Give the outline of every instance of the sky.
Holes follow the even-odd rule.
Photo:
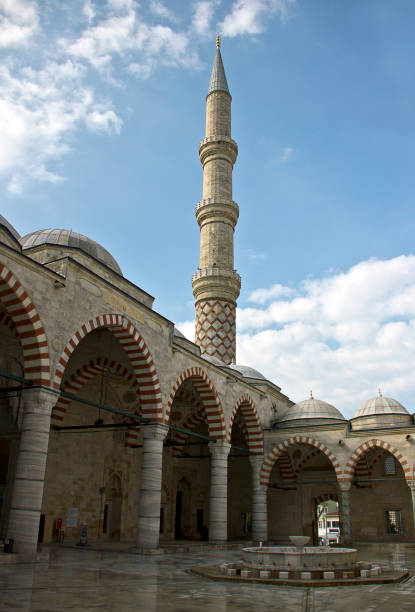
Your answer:
[[[234,172],[234,197],[241,210],[235,236],[235,262],[243,283],[237,311],[237,362],[257,368],[280,387],[295,402],[312,395],[334,405],[350,418],[362,402],[381,391],[415,412],[415,220],[414,216],[415,102],[415,2],[405,0],[131,0],[0,0],[0,211],[22,235],[49,227],[72,229],[88,236],[106,247],[118,261],[126,277],[156,297],[154,307],[193,340],[194,303],[190,281],[199,264],[199,232],[193,209],[202,196],[202,171],[196,150],[204,135],[205,101],[215,49],[216,32],[221,32],[223,60],[232,97],[232,134],[240,149]]]

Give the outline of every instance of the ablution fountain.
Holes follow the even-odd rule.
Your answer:
[[[242,548],[242,559],[236,561],[223,563],[219,565],[201,568],[192,568],[193,572],[208,578],[256,582],[270,582],[274,584],[299,584],[319,586],[338,584],[359,584],[394,582],[399,582],[409,575],[406,568],[394,568],[374,563],[357,561],[357,549],[353,548],[322,546],[307,546],[310,536],[289,536],[292,546],[264,546],[261,541],[258,546]]]

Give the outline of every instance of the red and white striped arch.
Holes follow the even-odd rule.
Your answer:
[[[97,376],[102,374],[104,370],[109,370],[111,373],[121,375],[134,389],[139,399],[140,393],[139,387],[134,375],[129,372],[125,366],[115,361],[100,356],[98,359],[92,360],[74,372],[67,380],[62,383],[61,390],[67,393],[74,394],[92,379]],[[52,412],[52,422],[58,423],[63,421],[68,406],[72,400],[60,396]]]
[[[24,377],[36,384],[50,385],[50,361],[48,345],[44,329],[37,311],[31,299],[21,284],[12,273],[4,264],[0,262],[0,300],[14,324],[21,344],[23,355]]]
[[[348,461],[344,473],[344,481],[352,481],[354,477],[355,469],[358,463],[360,457],[368,451],[375,447],[377,447],[389,452],[398,460],[403,469],[406,480],[412,480],[412,474],[410,464],[401,451],[387,442],[377,439],[372,439],[365,442],[354,451]]]
[[[325,444],[308,436],[297,435],[289,438],[280,443],[268,454],[263,463],[261,470],[260,478],[261,484],[268,486],[270,477],[274,465],[278,457],[282,455],[286,450],[292,446],[300,444],[306,444],[315,447],[325,454],[330,461],[337,477],[338,481],[342,480],[343,474],[338,461],[336,457]]]
[[[195,412],[189,415],[188,417],[181,427],[190,431],[192,431],[201,423],[206,421],[205,409],[204,409],[203,405],[198,405]],[[187,440],[189,435],[182,432],[174,432],[174,442],[179,444],[183,444]],[[172,446],[172,452],[173,456],[179,456],[182,452],[182,446]]]
[[[263,434],[256,408],[254,403],[248,394],[243,394],[238,400],[233,410],[230,420],[227,437],[228,444],[230,443],[235,416],[239,412],[246,426],[245,435],[248,447],[250,451],[259,454],[263,454]]]
[[[67,344],[59,360],[54,379],[53,385],[55,389],[60,389],[66,366],[73,352],[84,338],[95,329],[106,328],[116,337],[125,351],[132,366],[140,391],[140,399],[143,416],[157,422],[162,422],[162,407],[160,387],[156,369],[150,352],[141,336],[135,327],[124,315],[114,314],[97,316],[81,326],[73,335]]]
[[[164,422],[168,424],[172,405],[176,394],[183,382],[192,378],[192,383],[198,394],[205,411],[208,428],[210,437],[222,440],[226,440],[226,431],[224,418],[222,408],[216,391],[212,383],[205,372],[200,368],[196,367],[185,370],[176,381],[174,385],[168,401]]]
[[[109,370],[111,373],[120,375],[127,381],[136,392],[138,399],[140,399],[140,392],[139,387],[134,375],[130,373],[124,365],[104,357],[100,357],[92,360],[77,370],[67,380],[62,383],[61,388],[63,392],[74,394],[95,377],[102,375],[104,370]],[[68,406],[72,400],[60,396],[52,411],[51,420],[51,429],[55,425],[62,425]],[[135,430],[125,432],[125,445],[130,446],[137,443],[137,434]],[[136,410],[134,413],[140,416],[140,412]],[[114,413],[112,418],[115,420]]]
[[[19,335],[17,331],[16,327],[13,321],[9,315],[5,312],[0,312],[0,324],[10,330],[15,337],[20,341]]]

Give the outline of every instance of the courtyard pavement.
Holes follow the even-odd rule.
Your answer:
[[[188,568],[239,559],[241,555],[236,550],[181,553],[170,553],[159,555],[137,555],[121,550],[105,551],[89,548],[53,547],[48,563],[24,564],[0,564],[0,610],[46,612],[69,610],[79,612],[96,610],[121,612],[133,610],[141,612],[252,612],[256,611],[325,612],[399,612],[415,610],[415,577],[400,584],[316,588],[286,587],[210,581],[185,572]],[[358,558],[407,568],[415,575],[415,544],[380,544],[360,546]]]

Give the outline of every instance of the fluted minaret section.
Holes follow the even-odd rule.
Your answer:
[[[200,265],[198,271],[193,275],[192,284],[196,310],[196,343],[201,347],[202,353],[215,357],[228,364],[235,362],[236,344],[236,327],[235,323],[236,301],[240,291],[240,277],[234,269],[234,249],[233,245],[234,229],[238,219],[238,205],[232,200],[232,173],[238,150],[236,142],[231,138],[231,100],[223,65],[218,40],[218,46],[213,66],[211,79],[206,101],[206,135],[199,146],[199,154],[203,169],[203,198],[196,207],[196,218],[200,228]]]

